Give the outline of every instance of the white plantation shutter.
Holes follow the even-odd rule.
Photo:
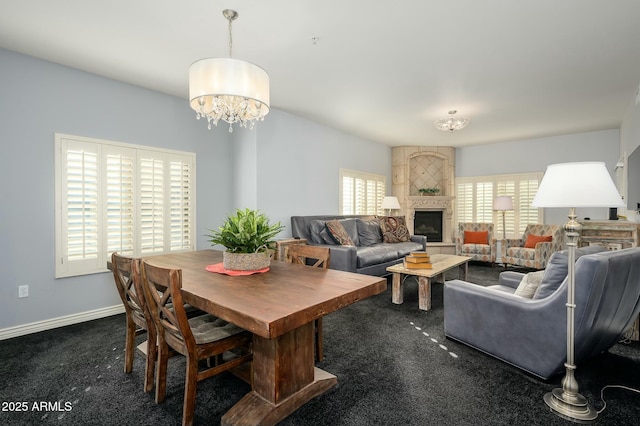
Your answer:
[[[340,214],[349,215],[349,214],[368,215],[384,214],[380,206],[386,192],[385,176],[364,173],[341,169],[340,172]]]
[[[65,261],[60,265],[64,271],[70,262],[74,262],[78,271],[92,271],[97,267],[99,260],[99,247],[101,243],[99,229],[99,223],[101,219],[99,208],[101,201],[98,189],[99,183],[98,160],[101,153],[101,148],[74,141],[70,141],[61,161],[66,172],[60,179],[59,184],[63,189],[61,197],[57,197],[60,206],[56,211],[60,218],[56,221],[62,229],[64,238],[59,241],[60,247],[58,258]]]
[[[456,178],[456,217],[459,222],[489,222],[494,223],[494,231],[497,237],[502,238],[502,212],[493,211],[493,201],[496,196],[509,196],[513,197],[514,210],[505,212],[506,238],[520,238],[528,223],[543,223],[543,209],[532,208],[531,203],[537,191],[539,183],[542,178],[542,173],[530,173],[520,175],[504,175]]]
[[[540,223],[538,213],[539,209],[530,206],[536,193],[537,192],[540,180],[530,179],[523,179],[519,181],[518,202],[518,235],[522,235],[528,223]]]
[[[115,147],[106,147],[107,151],[106,158],[106,206],[105,204],[107,247],[107,254],[117,252],[124,255],[134,255],[134,223],[135,219],[134,198],[134,172],[135,150]]]
[[[351,214],[355,214],[355,179],[349,176],[341,176],[341,187],[342,191],[341,202],[341,213],[346,215]]]
[[[170,224],[169,228],[170,236],[170,251],[191,249],[196,243],[191,239],[194,232],[192,216],[194,211],[193,200],[194,200],[192,183],[193,177],[193,163],[173,157],[169,163],[170,218]]]
[[[474,198],[473,183],[457,183],[456,190],[456,202],[457,222],[474,222],[474,205],[473,200]]]
[[[367,202],[366,195],[366,181],[361,178],[355,178],[355,186],[354,190],[355,198],[355,214],[363,214],[366,210],[366,200]]]
[[[164,218],[165,207],[164,196],[164,163],[162,159],[154,158],[153,154],[148,152],[143,152],[139,161],[139,176],[140,182],[139,189],[139,209],[140,213],[139,220],[139,230],[140,252],[142,254],[162,253],[164,250]]]
[[[490,223],[493,222],[493,183],[489,182],[478,182],[476,185],[476,202],[475,204],[476,222],[486,222]]]
[[[71,276],[105,271],[107,261],[114,251],[127,255],[137,256],[183,250],[193,250],[195,243],[195,155],[191,154],[78,137],[56,134],[56,277]]]

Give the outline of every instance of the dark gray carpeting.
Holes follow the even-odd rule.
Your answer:
[[[418,310],[416,282],[410,279],[405,285],[404,305],[392,305],[390,285],[385,293],[362,301],[325,317],[325,360],[317,366],[338,376],[338,385],[299,409],[280,424],[287,425],[564,425],[571,424],[549,412],[542,399],[544,394],[559,385],[561,377],[544,382],[470,348],[444,338],[443,325],[442,284],[433,285],[433,309],[427,312]],[[133,374],[123,374],[124,315],[111,317],[0,342],[0,425],[37,425],[42,424],[81,425],[175,425],[181,423],[184,374],[184,360],[178,356],[170,360],[166,403],[155,405],[152,394],[142,392],[144,365],[142,354],[136,354]],[[640,389],[640,343],[618,344],[608,352],[579,367],[577,373],[581,391],[597,409],[601,409],[600,390],[605,384],[620,384]],[[247,384],[226,373],[199,383],[195,415],[197,424],[219,424],[221,416],[250,389]],[[622,389],[605,390],[606,407],[596,424],[625,425],[638,424],[640,417],[640,395]],[[471,264],[469,281],[485,284],[494,282],[502,268]]]

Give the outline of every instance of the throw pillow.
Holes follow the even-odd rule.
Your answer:
[[[538,271],[525,274],[516,290],[514,294],[520,296],[532,299],[544,275],[544,270],[542,271]]]
[[[540,242],[552,242],[552,237],[551,235],[545,236],[541,236],[529,234],[527,237],[524,248],[535,248],[536,244]]]
[[[382,242],[382,235],[380,226],[379,222],[375,219],[357,219],[357,228],[358,232],[359,242],[361,246],[368,246],[380,243]]]
[[[348,246],[354,246],[354,243],[342,223],[338,220],[332,220],[326,222],[326,228],[329,234],[338,244]]]
[[[311,240],[314,244],[336,244],[336,242],[328,233],[326,227],[326,222],[323,220],[313,220],[310,225],[309,231]]]
[[[464,231],[464,244],[481,244],[488,245],[488,231]]]
[[[379,221],[382,234],[383,242],[388,243],[393,243],[406,242],[412,240],[408,229],[405,223],[404,217],[394,217],[388,216],[379,218]]]

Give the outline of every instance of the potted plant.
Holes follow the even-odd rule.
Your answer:
[[[223,265],[226,270],[257,270],[267,268],[270,264],[270,251],[275,243],[273,239],[284,227],[280,223],[270,224],[267,215],[257,210],[247,209],[242,210],[238,209],[235,214],[228,216],[222,226],[215,230],[211,230],[210,241],[213,245],[219,244],[227,248],[223,255]]]
[[[440,189],[436,187],[432,187],[428,188],[421,188],[418,190],[421,195],[435,195],[439,193]]]

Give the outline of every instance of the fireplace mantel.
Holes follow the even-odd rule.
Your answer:
[[[447,218],[450,219],[453,214],[453,204],[456,197],[450,196],[406,196],[408,210],[425,209],[443,209]]]

